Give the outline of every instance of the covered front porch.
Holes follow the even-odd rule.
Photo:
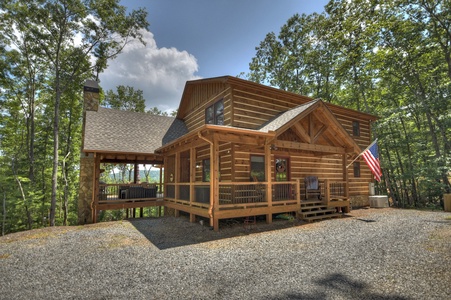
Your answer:
[[[181,210],[189,214],[191,222],[195,222],[197,216],[209,219],[214,230],[219,230],[219,220],[223,219],[256,216],[265,216],[266,222],[271,223],[274,214],[289,213],[298,218],[302,203],[309,200],[304,175],[295,171],[295,164],[308,163],[301,156],[323,161],[324,166],[318,165],[315,170],[309,169],[310,174],[317,174],[320,194],[315,199],[325,207],[341,208],[343,212],[349,212],[350,207],[347,168],[348,155],[344,148],[318,145],[303,145],[308,150],[296,149],[301,143],[294,144],[295,149],[274,138],[275,134],[211,125],[206,125],[202,130],[169,146],[159,149],[165,158],[164,203],[165,207],[172,209],[176,217]],[[335,170],[333,176],[325,175],[323,170],[337,166],[341,169]],[[284,170],[277,164],[286,163]],[[280,148],[276,144],[285,146]]]

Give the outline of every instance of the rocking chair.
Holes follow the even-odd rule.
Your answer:
[[[308,200],[314,198],[312,199],[317,199],[321,200],[321,191],[319,183],[318,178],[317,176],[308,176],[304,178],[305,190],[305,199]]]

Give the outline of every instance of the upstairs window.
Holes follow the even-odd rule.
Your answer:
[[[224,125],[224,104],[223,99],[221,99],[206,109],[206,115],[205,119],[207,124]]]
[[[360,125],[359,121],[353,121],[353,135],[356,136],[360,136]]]

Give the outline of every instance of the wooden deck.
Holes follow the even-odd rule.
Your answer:
[[[350,206],[349,202],[346,198],[346,182],[325,181],[324,196],[322,200],[301,200],[302,190],[300,180],[285,182],[246,182],[240,183],[220,182],[217,197],[210,203],[210,186],[203,183],[197,183],[193,185],[185,184],[166,184],[164,193],[159,193],[154,185],[147,186],[132,184],[100,184],[100,195],[95,207],[95,211],[146,207],[153,206],[162,206],[174,209],[177,216],[180,211],[188,213],[192,222],[196,221],[196,215],[210,220],[210,225],[218,230],[219,220],[224,219],[265,215],[268,223],[272,223],[272,215],[282,213],[294,213],[298,216],[308,221],[340,216],[336,211],[339,206],[343,212],[349,212]]]

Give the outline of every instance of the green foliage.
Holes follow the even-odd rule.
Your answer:
[[[372,126],[372,137],[378,137],[384,178],[377,188],[383,193],[388,192],[398,206],[421,207],[439,204],[444,193],[450,193],[451,145],[450,141],[451,127],[451,50],[451,2],[434,0],[430,1],[352,1],[338,0],[331,1],[326,5],[324,14],[294,15],[281,29],[279,34],[269,33],[256,49],[256,54],[250,65],[249,79],[261,83],[266,83],[289,91],[306,95],[379,116],[380,120]]]
[[[81,140],[82,112],[82,87],[86,79],[95,77],[107,67],[107,62],[119,54],[125,45],[135,39],[142,40],[141,30],[148,28],[147,13],[141,9],[127,13],[126,8],[120,5],[118,0],[85,1],[77,0],[51,1],[29,1],[7,0],[0,2],[0,168],[1,193],[6,201],[2,201],[1,218],[2,233],[6,233],[55,224],[73,224],[77,221],[78,174]]]
[[[139,112],[145,112],[145,100],[143,96],[143,90],[137,90],[135,91],[133,87],[125,86],[119,85],[121,86],[117,86],[117,90],[115,94],[112,90],[107,91],[105,95],[105,101],[106,106],[111,108]]]

